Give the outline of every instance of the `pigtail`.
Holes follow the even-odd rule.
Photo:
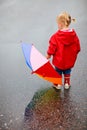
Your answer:
[[[76,22],[76,19],[74,18],[71,19],[72,22]]]

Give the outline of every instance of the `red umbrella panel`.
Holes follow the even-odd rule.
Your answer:
[[[25,59],[28,66],[32,71],[32,73],[34,73],[38,75],[40,77],[44,79],[49,81],[50,82],[57,84],[62,84],[62,80],[61,75],[58,74],[48,60],[33,46],[35,45],[22,43],[22,48]]]

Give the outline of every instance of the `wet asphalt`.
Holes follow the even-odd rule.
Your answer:
[[[87,21],[87,0],[72,1],[66,0],[66,2],[63,0],[62,1],[58,0],[53,1],[39,0],[34,1],[26,0],[27,1],[21,0],[0,0],[0,130],[87,130],[87,59],[86,61],[87,53],[87,25],[86,27]],[[35,75],[31,75],[31,72],[26,65],[22,52],[20,42],[22,41],[28,43],[33,43],[40,52],[44,55],[46,54],[49,38],[57,29],[56,20],[56,16],[62,11],[66,11],[70,13],[72,17],[76,18],[76,22],[71,24],[71,28],[75,29],[80,39],[81,45],[81,52],[80,52],[75,66],[72,70],[71,84],[71,88],[67,91],[62,87],[61,91],[56,91],[52,86],[52,84],[39,78]]]

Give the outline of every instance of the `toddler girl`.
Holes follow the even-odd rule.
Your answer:
[[[80,44],[79,39],[74,29],[70,29],[69,26],[70,25],[72,20],[73,20],[69,14],[65,12],[62,13],[57,17],[58,31],[52,35],[49,41],[49,46],[47,52],[47,56],[46,56],[48,60],[52,55],[53,57],[53,58],[52,62],[55,67],[55,70],[62,76],[63,73],[64,77],[64,85],[65,89],[69,89],[70,85],[71,85],[70,83],[70,79],[71,71],[72,67],[74,67],[75,62],[77,58],[77,55],[80,50]],[[58,88],[56,89],[61,89],[61,85],[59,84],[54,84],[54,87]]]

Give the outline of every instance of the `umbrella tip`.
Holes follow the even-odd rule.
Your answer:
[[[35,72],[33,71],[30,73],[33,74]]]

